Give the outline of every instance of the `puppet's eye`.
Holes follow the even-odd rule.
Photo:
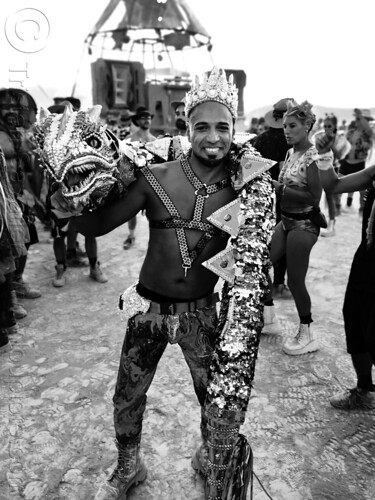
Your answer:
[[[102,141],[95,135],[91,135],[86,138],[86,143],[93,148],[98,149],[102,146]]]

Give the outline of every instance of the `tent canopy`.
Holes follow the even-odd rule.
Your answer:
[[[153,38],[179,50],[186,46],[201,46],[210,44],[210,36],[184,0],[111,0],[89,35],[89,45],[98,35],[111,34],[115,42],[115,49],[121,49],[123,43],[128,43],[134,35],[132,32],[137,32],[151,30],[153,37],[147,36],[143,37],[138,33],[138,39],[147,40],[152,43]],[[107,29],[106,25],[121,3],[125,8],[125,13],[119,23],[116,17],[117,26]]]

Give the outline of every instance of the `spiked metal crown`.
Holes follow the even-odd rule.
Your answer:
[[[197,75],[195,79],[195,84],[192,84],[190,91],[186,93],[185,112],[187,117],[191,113],[192,109],[198,105],[208,101],[215,101],[223,104],[229,109],[234,119],[237,119],[238,97],[238,90],[233,81],[233,75],[230,75],[227,81],[225,70],[214,67],[209,76],[203,75],[201,82]]]

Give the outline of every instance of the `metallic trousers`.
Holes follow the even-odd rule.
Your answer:
[[[113,398],[115,431],[118,442],[124,444],[141,441],[142,422],[147,400],[147,392],[152,382],[159,362],[169,342],[179,344],[190,371],[194,386],[194,391],[202,408],[205,401],[211,360],[217,336],[216,328],[217,324],[217,314],[215,305],[191,312],[186,312],[176,315],[164,315],[153,313],[138,314],[129,319],[121,354],[115,393]]]

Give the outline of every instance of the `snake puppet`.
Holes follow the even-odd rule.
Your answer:
[[[94,210],[110,200],[123,195],[128,185],[135,180],[135,171],[149,163],[162,162],[176,158],[183,152],[187,152],[190,145],[186,138],[177,138],[165,137],[148,144],[134,143],[119,140],[100,119],[101,105],[96,105],[85,111],[74,111],[69,102],[62,114],[52,113],[41,107],[38,121],[34,128],[34,132],[37,145],[36,151],[40,157],[42,165],[52,182],[56,183],[67,208],[65,216],[78,215],[85,209]]]

